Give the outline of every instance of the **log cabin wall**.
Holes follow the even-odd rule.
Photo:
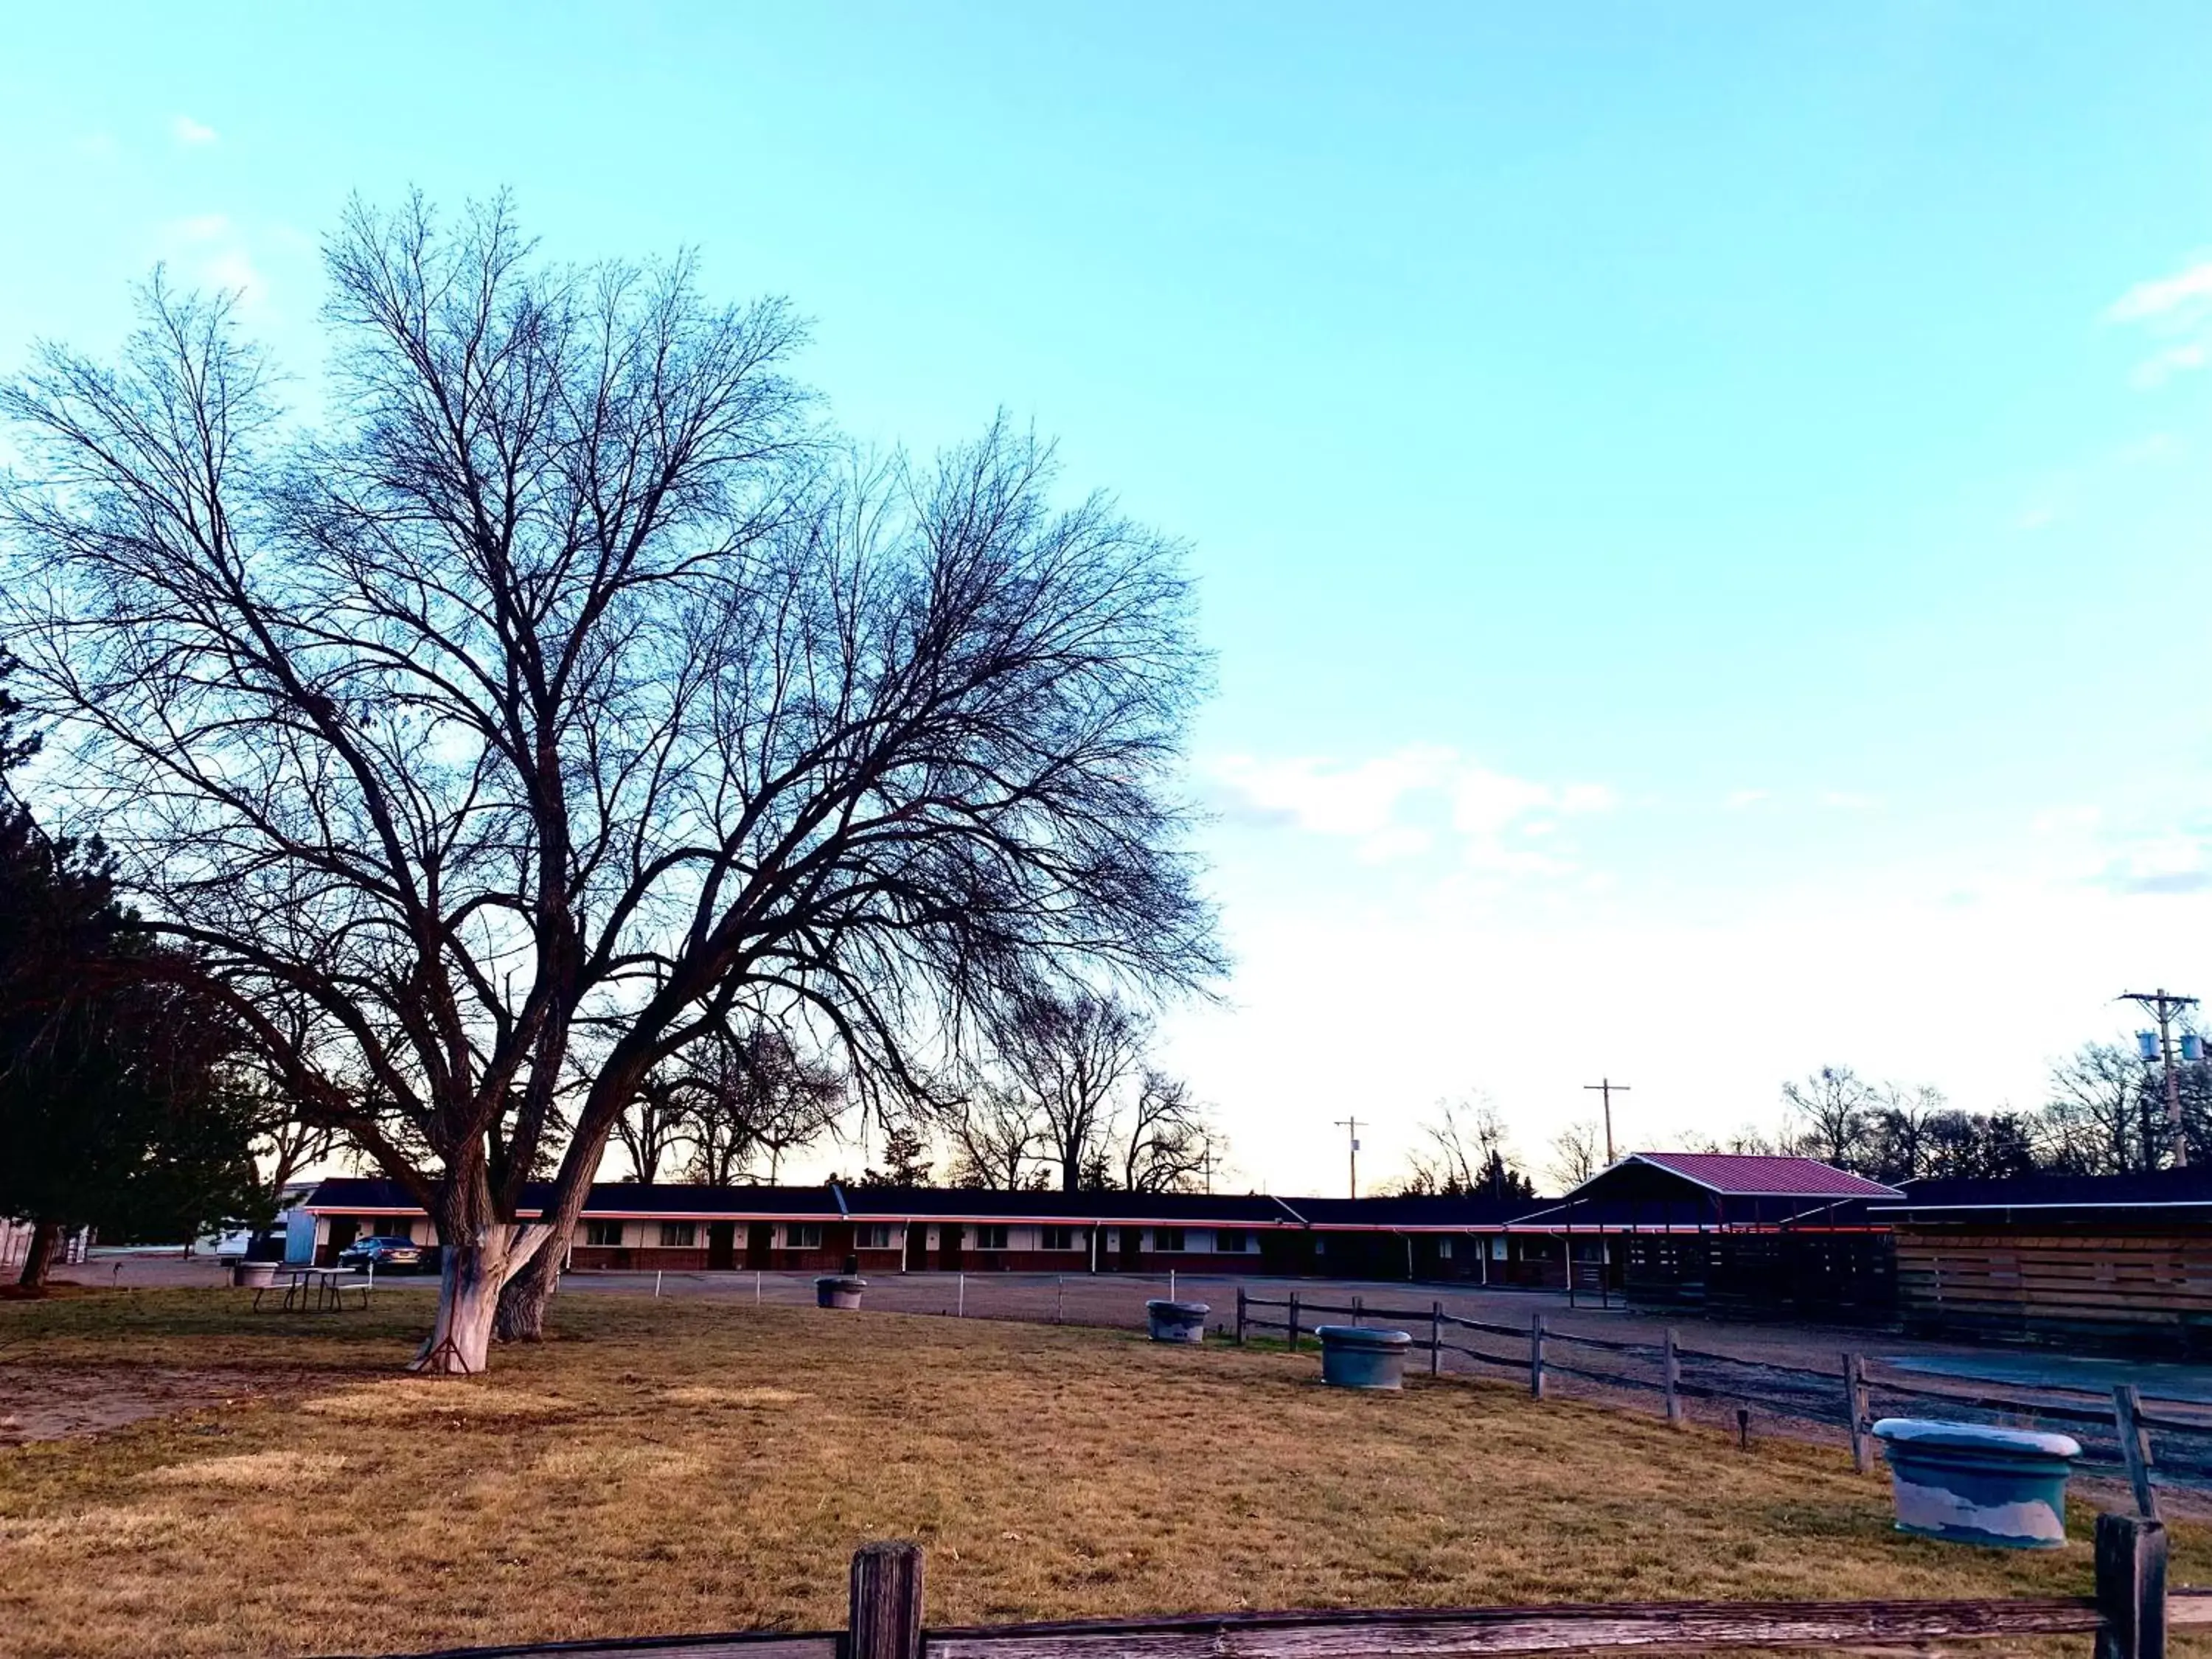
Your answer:
[[[2130,1227],[2109,1218],[2053,1224],[1963,1221],[1954,1225],[1899,1224],[1895,1237],[1899,1305],[1907,1334],[2091,1346],[2112,1351],[2199,1358],[2212,1352],[2212,1226],[2201,1224]]]

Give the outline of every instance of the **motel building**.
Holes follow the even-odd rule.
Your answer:
[[[1512,1236],[1507,1224],[1533,1206],[1529,1201],[1466,1198],[1284,1199],[1265,1194],[1042,1193],[850,1186],[744,1187],[608,1182],[594,1185],[567,1249],[569,1271],[1098,1273],[1297,1275],[1563,1285],[1565,1257],[1548,1231]],[[313,1223],[293,1236],[289,1253],[295,1262],[327,1265],[356,1238],[374,1235],[437,1243],[429,1217],[399,1183],[380,1178],[333,1177],[321,1182],[300,1208]],[[526,1190],[523,1218],[542,1213],[548,1189]]]

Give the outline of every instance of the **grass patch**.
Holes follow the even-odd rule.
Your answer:
[[[243,1403],[0,1453],[0,1651],[10,1656],[283,1656],[839,1622],[849,1551],[871,1538],[916,1537],[930,1549],[929,1617],[937,1623],[1291,1605],[1405,1605],[1582,1600],[1972,1595],[2087,1591],[2087,1549],[2030,1556],[1946,1547],[1894,1534],[1882,1480],[1854,1477],[1838,1451],[1769,1439],[1741,1454],[1725,1435],[1570,1402],[1532,1403],[1509,1385],[1420,1377],[1398,1399],[1322,1390],[1315,1354],[1164,1348],[1115,1331],[576,1295],[559,1304],[560,1340],[496,1354],[491,1377],[444,1383],[396,1376],[429,1312],[419,1291],[386,1297],[369,1316],[254,1316],[231,1291],[176,1291],[0,1307],[0,1398],[12,1366],[125,1373],[135,1364],[236,1373]],[[2178,1583],[2212,1571],[2212,1537],[2187,1523],[2174,1528]]]

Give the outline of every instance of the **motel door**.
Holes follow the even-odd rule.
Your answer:
[[[709,1222],[707,1231],[707,1267],[709,1271],[730,1271],[735,1267],[735,1222],[724,1220]]]
[[[756,1270],[766,1270],[772,1267],[773,1224],[754,1221],[748,1225],[746,1246],[746,1267]]]
[[[941,1270],[951,1271],[962,1269],[963,1262],[963,1227],[951,1224],[941,1224],[939,1228],[940,1249],[939,1266]]]
[[[324,1248],[329,1254],[321,1265],[335,1264],[337,1254],[352,1244],[359,1235],[359,1222],[349,1218],[334,1218],[330,1224],[326,1243]]]
[[[1122,1267],[1125,1272],[1140,1272],[1143,1267],[1142,1243],[1144,1233],[1141,1228],[1125,1226],[1119,1230],[1121,1249]]]

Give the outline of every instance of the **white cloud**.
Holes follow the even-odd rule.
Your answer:
[[[1609,811],[1617,802],[1614,791],[1600,784],[1553,786],[1497,772],[1446,746],[1419,745],[1355,763],[1308,757],[1270,761],[1244,755],[1225,757],[1211,769],[1231,822],[1292,826],[1315,834],[1352,840],[1362,862],[1382,863],[1416,857],[1448,845],[1469,868],[1523,872],[1553,872],[1569,867],[1564,861],[1504,844],[1508,836],[1538,836],[1555,830],[1557,817]]]
[[[219,136],[214,129],[188,116],[178,115],[172,123],[172,134],[178,143],[195,147],[210,145],[217,142]]]
[[[1841,790],[1822,791],[1818,798],[1820,805],[1832,809],[1849,811],[1868,811],[1875,808],[1880,804],[1875,798],[1860,793]]]
[[[162,234],[162,257],[182,270],[196,286],[237,293],[248,303],[258,304],[267,297],[269,284],[248,249],[245,236],[226,215],[213,213],[189,216],[168,223]]]
[[[2142,329],[2166,343],[2131,370],[2130,382],[2142,391],[2155,388],[2177,375],[2200,370],[2212,362],[2212,259],[2205,258],[2171,275],[2136,284],[2107,308],[2103,319],[2109,323]]]
[[[2212,258],[2205,259],[2170,276],[2137,283],[2114,302],[2106,313],[2109,321],[2137,322],[2212,303]]]
[[[1769,798],[1770,792],[1763,788],[1747,787],[1733,790],[1724,799],[1724,806],[1729,811],[1741,811],[1764,801]]]

